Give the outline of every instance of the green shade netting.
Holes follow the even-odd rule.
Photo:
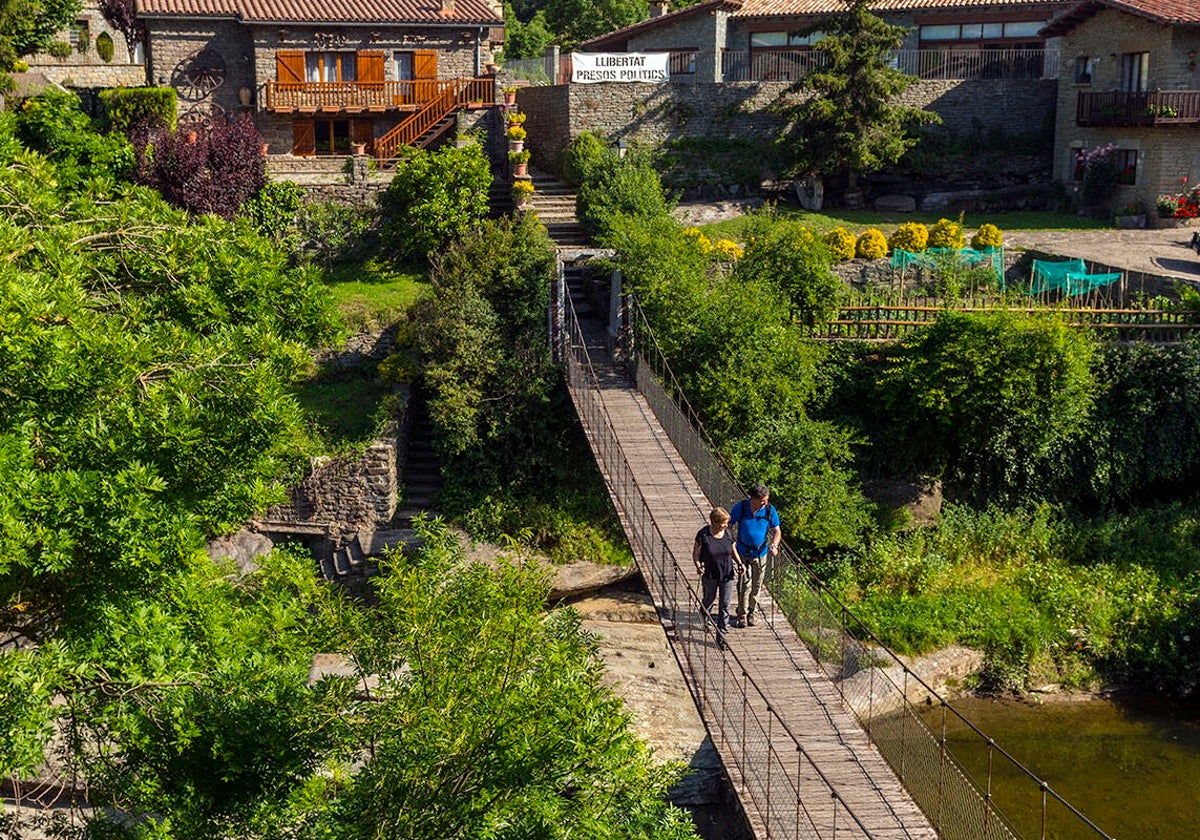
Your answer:
[[[931,248],[920,254],[897,249],[893,250],[891,261],[892,268],[903,271],[912,266],[933,270],[945,265],[949,261],[954,261],[961,265],[976,265],[989,261],[995,271],[997,281],[1000,287],[1004,287],[1003,248],[973,249],[966,249]]]
[[[1060,291],[1069,296],[1085,294],[1095,289],[1112,284],[1121,278],[1121,273],[1088,274],[1085,263],[1081,258],[1061,262],[1033,261],[1031,286],[1027,294],[1036,294],[1049,291]]]

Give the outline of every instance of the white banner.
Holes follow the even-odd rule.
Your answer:
[[[633,82],[660,83],[669,81],[669,53],[572,53],[572,83]]]

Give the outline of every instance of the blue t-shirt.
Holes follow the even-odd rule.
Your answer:
[[[753,513],[749,499],[743,499],[733,506],[730,512],[730,525],[737,525],[737,544],[739,555],[744,559],[758,558],[767,555],[771,542],[769,534],[772,528],[781,527],[781,522],[776,508],[768,503]]]

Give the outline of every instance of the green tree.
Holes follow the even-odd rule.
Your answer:
[[[1023,494],[1040,490],[1042,469],[1082,431],[1093,402],[1096,387],[1090,368],[1096,349],[1095,338],[1053,315],[1032,317],[1017,313],[971,314],[947,312],[935,324],[903,342],[902,351],[884,373],[886,399],[896,421],[890,451],[907,453],[916,460],[908,467],[944,474],[952,492],[976,501],[1015,501]]]
[[[382,234],[385,246],[402,258],[427,259],[454,239],[468,233],[487,213],[491,171],[487,158],[478,144],[470,144],[462,147],[447,145],[435,152],[413,149],[403,158],[381,203],[385,218]]]
[[[647,0],[546,0],[544,10],[546,23],[565,51],[577,48],[582,42],[645,19],[649,16]]]
[[[505,39],[503,55],[505,59],[539,58],[544,55],[545,48],[555,42],[555,37],[547,27],[545,13],[541,10],[536,11],[527,21],[522,21],[517,15],[512,4],[505,4]]]
[[[890,54],[901,47],[906,29],[888,24],[869,11],[871,0],[852,0],[847,11],[824,20],[819,26],[827,33],[817,46],[825,58],[823,65],[791,86],[788,91],[803,98],[798,103],[782,109],[789,120],[779,139],[792,159],[791,173],[847,174],[853,190],[857,177],[895,162],[918,141],[909,128],[918,124],[940,121],[936,114],[917,108],[896,104],[895,99],[914,79],[889,65]]]
[[[773,212],[754,214],[744,233],[747,244],[743,258],[737,262],[735,273],[741,279],[767,281],[777,284],[789,303],[791,316],[798,322],[810,327],[828,320],[836,314],[838,302],[845,290],[845,285],[830,269],[832,258],[826,245],[808,229]]]

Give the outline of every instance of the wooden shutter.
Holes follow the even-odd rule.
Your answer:
[[[352,142],[365,144],[368,152],[372,151],[372,146],[374,137],[373,126],[373,120],[360,118],[352,120],[351,130]]]
[[[382,51],[359,51],[357,55],[357,68],[358,82],[384,82],[384,68],[385,56]]]
[[[305,81],[305,55],[303,51],[293,50],[281,50],[276,52],[277,81],[288,83],[301,83]]]
[[[437,79],[437,51],[418,50],[413,53],[413,73],[414,79]]]
[[[293,147],[292,154],[299,156],[315,156],[315,126],[313,120],[294,120],[293,125]]]

